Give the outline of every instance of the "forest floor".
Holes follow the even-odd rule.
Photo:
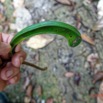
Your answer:
[[[99,83],[97,77],[101,71],[102,75],[100,79],[103,78],[103,74],[102,72],[103,68],[103,30],[93,31],[94,26],[96,23],[98,18],[97,11],[98,0],[61,0],[5,0],[0,0],[0,31],[10,34],[15,34],[22,29],[27,26],[33,24],[43,21],[54,20],[65,22],[77,27],[81,34],[81,35],[85,34],[94,40],[95,44],[94,46],[89,43],[84,41],[78,46],[74,48],[69,47],[67,41],[64,37],[50,34],[50,36],[45,35],[40,38],[47,42],[43,44],[45,45],[39,44],[40,48],[37,45],[36,49],[31,49],[27,44],[28,40],[21,44],[23,48],[27,54],[26,60],[32,63],[41,67],[47,66],[49,68],[45,71],[40,71],[34,68],[24,65],[21,66],[21,79],[17,84],[13,85],[7,87],[4,91],[8,96],[10,100],[14,103],[29,103],[30,100],[33,103],[45,103],[42,101],[46,101],[46,103],[101,103],[92,95],[98,94],[100,86],[101,80]]]

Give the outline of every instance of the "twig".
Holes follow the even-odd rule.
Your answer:
[[[43,70],[41,71],[47,70],[47,67],[43,68],[40,67],[33,64],[26,61],[24,61],[23,64],[30,66],[39,70]]]

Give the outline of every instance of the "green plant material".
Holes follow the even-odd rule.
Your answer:
[[[13,38],[10,44],[12,48],[11,51],[11,55],[16,52],[14,52],[16,46],[20,43],[26,39],[28,39],[33,36],[41,34],[56,34],[64,36],[68,41],[69,45],[72,47],[74,47],[80,44],[81,40],[82,40],[79,32],[76,28],[68,24],[62,22],[52,21],[46,21],[48,22],[43,22],[29,26],[25,28],[16,34]],[[35,67],[40,70],[45,70],[48,68],[41,68],[37,66],[36,66],[33,64],[26,62],[22,63],[30,66]]]
[[[77,29],[70,25],[62,22],[52,21],[46,21],[48,22],[43,22],[29,26],[25,28],[16,34],[12,40],[10,44],[11,44],[12,49],[12,53],[13,53],[15,48],[18,44],[24,40],[36,35],[45,34],[56,34],[64,36],[68,41],[69,45],[72,47],[74,47],[80,44],[81,40],[82,40],[80,34]]]

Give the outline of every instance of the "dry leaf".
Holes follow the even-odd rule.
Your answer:
[[[1,22],[5,21],[6,17],[5,16],[5,9],[2,3],[0,3],[0,22]],[[1,23],[1,25],[2,25],[2,24]]]
[[[65,77],[70,78],[74,76],[74,73],[72,72],[66,72],[65,75]]]
[[[10,23],[9,26],[11,30],[16,30],[16,25],[12,23]]]
[[[25,97],[24,99],[24,103],[30,103],[31,99],[29,97]]]
[[[63,96],[62,103],[67,103],[65,98]]]
[[[29,84],[30,82],[30,78],[27,76],[24,83],[23,88],[25,90]]]
[[[96,24],[94,25],[92,29],[94,30],[92,31],[97,31],[103,28],[103,0],[99,0],[97,7],[98,13],[98,20]]]
[[[76,14],[76,19],[75,17],[76,21],[76,26],[79,30],[81,28],[82,24],[81,23],[82,19],[80,15],[78,14]]]
[[[24,5],[24,0],[13,0],[13,4],[14,8],[17,8],[25,6]]]
[[[103,103],[103,80],[102,83],[100,85],[99,92],[97,96],[97,103]]]
[[[92,96],[91,92],[92,94],[92,90],[93,92],[96,88],[93,86],[92,88],[91,86],[88,92],[88,94]]]
[[[92,54],[88,55],[87,60],[91,69],[100,68],[102,65],[99,58],[97,53],[90,53]]]
[[[71,2],[73,1],[69,0],[56,0],[57,2],[68,5],[71,5]]]
[[[0,21],[3,17],[3,16],[0,12]]]
[[[47,97],[46,103],[54,103],[53,97],[49,97],[48,99]]]
[[[38,85],[36,89],[36,92],[38,96],[41,96],[43,93],[43,89],[41,85]]]
[[[92,53],[87,57],[87,61],[90,62],[96,62],[98,60],[96,59],[100,59],[99,58],[97,53]]]
[[[26,96],[31,98],[32,96],[33,90],[33,86],[30,84],[29,84],[26,91]]]
[[[103,28],[103,24],[101,24],[101,21],[98,21],[93,27],[93,29],[92,27],[93,32],[97,31]]]
[[[93,82],[94,83],[95,83],[101,80],[103,80],[103,71],[98,71],[95,75],[94,73]]]
[[[37,102],[33,99],[32,98],[31,103],[35,103]]]
[[[93,45],[95,44],[93,40],[87,35],[85,34],[81,34],[81,38],[85,41]]]
[[[54,37],[53,37],[46,35],[39,35],[32,37],[28,40],[26,44],[27,44],[27,46],[32,48],[35,49],[43,48],[44,47],[54,40]]]
[[[99,57],[97,53],[92,53],[87,57],[87,61],[89,62],[91,68],[98,67],[96,66],[101,66],[101,64],[99,60]]]
[[[4,0],[0,0],[1,3],[4,3],[6,1]]]

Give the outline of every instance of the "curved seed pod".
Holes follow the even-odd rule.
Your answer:
[[[25,28],[16,34],[11,41],[10,44],[12,48],[11,51],[11,57],[14,52],[15,54],[15,48],[18,44],[26,39],[28,39],[33,36],[41,34],[56,34],[64,36],[68,41],[68,42],[71,47],[75,47],[75,46],[79,45],[82,39],[78,30],[74,27],[68,24],[62,22],[54,21],[46,21],[48,22],[43,22],[29,26]],[[40,70],[45,70],[48,68],[41,68],[33,64],[29,63],[25,61],[26,62],[22,63],[36,68]],[[1,65],[2,69],[4,67],[9,60],[7,61]]]
[[[68,42],[71,47],[74,47],[80,44],[81,40],[82,40],[80,34],[76,28],[68,24],[62,22],[52,21],[46,21],[48,22],[43,22],[29,26],[25,28],[16,34],[12,40],[10,44],[11,44],[12,49],[11,51],[13,54],[13,51],[16,46],[17,45],[24,40],[36,35],[43,34],[49,34],[53,33],[51,34],[56,34],[64,36],[68,41]]]
[[[95,75],[94,73],[93,82],[94,83],[95,83],[99,81],[103,80],[103,71],[98,71]]]

